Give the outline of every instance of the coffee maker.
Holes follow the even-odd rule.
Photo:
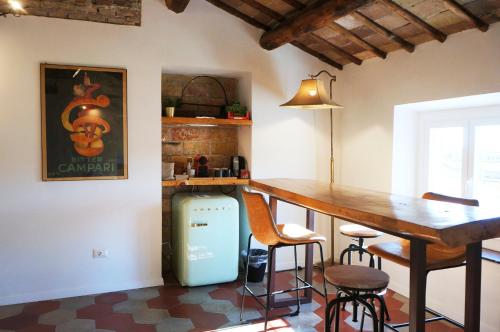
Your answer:
[[[242,156],[232,156],[231,159],[231,168],[233,176],[239,177],[241,176],[240,171],[244,169],[246,169],[246,161],[244,157]]]

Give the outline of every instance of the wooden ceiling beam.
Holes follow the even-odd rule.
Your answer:
[[[402,7],[390,0],[377,0],[393,11],[411,23],[419,27],[438,41],[443,42],[446,40],[447,36],[443,33],[429,24],[419,17],[411,12]]]
[[[316,51],[297,41],[293,41],[289,44],[291,44],[309,54],[330,65],[340,70],[344,69],[343,68],[343,65],[333,60],[321,53]]]
[[[190,1],[191,0],[165,0],[165,3],[167,7],[171,10],[176,13],[182,13],[186,8]]]
[[[233,7],[226,4],[220,0],[206,0],[206,1],[230,14],[235,16],[239,18],[253,26],[266,31],[270,30],[270,27],[241,12]],[[298,42],[292,44],[300,49],[305,52],[334,67],[342,71],[343,66],[342,65],[323,55],[318,52],[313,50],[302,44]]]
[[[303,10],[296,16],[288,19],[284,21],[271,30],[264,33],[260,40],[260,44],[264,49],[271,50],[275,49],[285,44],[296,40],[305,34],[315,31],[325,26],[332,21],[347,15],[360,7],[373,2],[372,0],[333,0],[331,1],[321,1]]]
[[[328,27],[340,34],[345,38],[356,44],[366,50],[383,59],[387,58],[387,53],[372,45],[349,30],[338,24],[332,21],[328,26]]]
[[[362,65],[362,60],[347,52],[346,51],[327,40],[321,37],[314,33],[311,33],[309,36],[313,38],[315,41],[328,45],[329,48],[333,49],[334,52],[338,54],[342,57],[358,65]]]
[[[270,29],[270,27],[245,14],[230,6],[220,0],[206,0],[206,1],[230,14],[235,16],[239,18],[253,26],[266,31]]]
[[[271,18],[272,18],[278,21],[282,21],[285,20],[285,17],[279,13],[263,5],[257,1],[255,0],[240,0],[244,3],[263,13]]]
[[[481,31],[485,32],[489,29],[489,25],[481,19],[473,14],[467,9],[462,5],[453,0],[443,0],[446,7],[456,15],[472,24],[474,26]]]
[[[372,20],[357,10],[350,14],[356,19],[375,32],[387,38],[396,43],[404,49],[410,53],[414,51],[415,45],[412,44],[395,34],[391,31],[383,26]]]
[[[294,7],[296,9],[301,10],[305,8],[306,6],[302,3],[296,0],[280,0],[286,3],[292,7]]]

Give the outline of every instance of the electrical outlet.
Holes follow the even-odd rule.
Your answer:
[[[95,258],[104,258],[108,257],[108,250],[106,249],[93,249],[92,254],[94,259]]]

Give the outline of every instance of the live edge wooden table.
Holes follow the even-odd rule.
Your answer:
[[[425,332],[426,258],[426,244],[437,243],[453,247],[467,245],[466,262],[465,309],[465,332],[480,332],[481,260],[482,241],[500,236],[500,208],[488,209],[427,200],[360,189],[310,180],[288,179],[250,180],[251,188],[270,195],[269,205],[276,221],[278,200],[306,208],[306,226],[311,230],[314,226],[314,211],[333,216],[375,229],[392,235],[410,240],[410,332]],[[306,249],[306,280],[312,283],[312,245]],[[273,307],[286,306],[294,304],[293,300],[273,300]],[[305,293],[304,302],[311,301],[312,293],[310,289]]]

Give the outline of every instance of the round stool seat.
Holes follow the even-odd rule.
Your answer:
[[[364,226],[359,225],[355,224],[348,224],[340,226],[340,233],[346,236],[352,237],[355,238],[374,238],[378,237],[382,235],[382,232],[377,231]]]
[[[337,288],[353,291],[374,291],[387,288],[389,281],[389,275],[381,270],[363,266],[351,265],[336,265],[326,268],[324,275],[326,280]]]

